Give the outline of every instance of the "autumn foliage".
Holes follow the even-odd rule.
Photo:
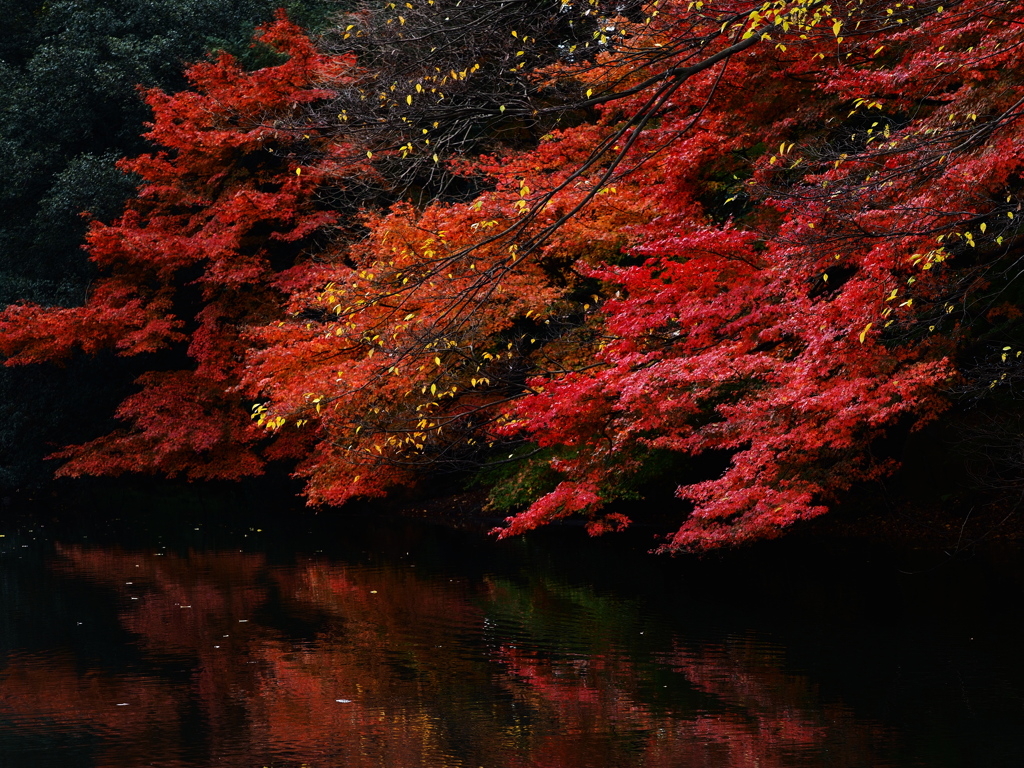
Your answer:
[[[161,367],[139,377],[140,391],[122,403],[117,415],[133,426],[64,453],[70,460],[61,471],[71,474],[151,470],[194,477],[237,477],[259,472],[263,460],[248,447],[253,440],[247,406],[230,391],[239,378],[235,362],[245,354],[244,329],[281,316],[283,299],[299,279],[294,264],[308,242],[337,221],[337,213],[316,202],[317,171],[299,165],[316,138],[281,128],[278,123],[347,81],[350,60],[320,56],[295,28],[283,22],[263,31],[262,41],[289,55],[287,63],[248,74],[227,56],[195,66],[187,73],[196,90],[171,96],[155,90],[145,94],[155,118],[147,136],[160,151],[121,163],[124,170],[141,176],[145,186],[114,224],[93,223],[88,234],[88,249],[101,274],[85,307],[54,309],[28,305],[10,307],[5,314],[4,350],[11,364],[63,359],[79,349],[89,353],[108,347],[127,357],[174,350],[156,361]]]
[[[1022,244],[1017,226],[1024,163],[1023,3],[977,0],[943,3],[669,0],[619,10],[593,2],[522,6],[522,23],[500,16],[486,32],[511,42],[488,49],[457,42],[480,32],[486,12],[461,26],[453,3],[415,9],[367,8],[344,21],[322,52],[282,17],[261,34],[287,61],[248,73],[226,56],[190,69],[191,92],[148,92],[156,153],[122,163],[145,184],[118,221],[92,224],[88,246],[100,276],[83,308],[10,307],[3,313],[0,346],[9,364],[36,363],[108,347],[155,361],[118,413],[123,429],[62,453],[68,475],[151,471],[195,477],[237,477],[260,472],[268,459],[294,459],[312,502],[336,504],[415,483],[426,473],[488,467],[494,506],[513,511],[502,536],[581,513],[595,533],[629,524],[611,502],[636,491],[655,466],[667,466],[688,506],[663,550],[700,549],[776,535],[797,521],[816,517],[854,484],[892,472],[895,463],[873,447],[887,434],[921,425],[941,414],[984,312],[1007,302]],[[704,477],[679,459],[716,457]],[[399,61],[380,55],[391,43],[410,46]],[[1015,353],[1009,348],[992,353],[1009,367]]]

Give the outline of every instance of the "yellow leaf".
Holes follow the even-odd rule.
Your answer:
[[[859,341],[863,344],[865,340],[867,334],[871,327],[872,327],[873,323],[868,323],[867,325],[861,333],[859,337]]]

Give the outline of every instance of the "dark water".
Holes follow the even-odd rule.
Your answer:
[[[706,561],[650,559],[621,540],[592,541],[576,530],[511,542],[387,520],[341,519],[286,510],[274,516],[195,509],[152,511],[142,502],[112,523],[101,509],[65,515],[58,522],[18,518],[0,524],[0,767],[327,767],[604,768],[828,766],[1010,766],[1024,764],[1024,632],[1021,552],[992,550],[953,558],[783,545]]]

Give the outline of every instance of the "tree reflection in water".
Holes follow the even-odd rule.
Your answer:
[[[52,567],[62,580],[87,581],[105,601],[113,602],[125,646],[102,653],[72,643],[53,650],[13,653],[1,677],[0,715],[21,731],[52,741],[74,737],[93,765],[108,768],[219,766],[473,767],[611,768],[616,766],[736,768],[754,766],[882,765],[889,737],[877,725],[857,719],[839,703],[823,700],[808,677],[788,671],[782,650],[752,636],[696,642],[640,613],[630,602],[541,578],[463,577],[422,573],[406,561],[373,567],[314,560],[290,566],[270,565],[263,555],[225,552],[177,554],[68,546],[59,549]]]

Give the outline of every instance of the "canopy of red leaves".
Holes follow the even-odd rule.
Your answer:
[[[429,140],[443,102],[442,75],[425,70],[386,85],[350,53],[322,54],[284,17],[261,34],[289,58],[278,66],[246,73],[227,57],[191,68],[192,92],[147,94],[158,152],[122,164],[145,181],[139,196],[116,223],[92,225],[88,247],[102,276],[83,308],[9,307],[2,315],[0,347],[9,364],[35,363],[111,346],[126,356],[171,350],[177,363],[147,372],[119,412],[123,430],[65,451],[64,474],[105,474],[141,470],[200,477],[236,477],[261,471],[267,458],[294,457],[316,504],[382,494],[441,468],[512,462],[494,488],[513,501],[506,536],[573,514],[586,515],[595,534],[629,523],[609,502],[630,492],[658,456],[725,456],[713,476],[679,475],[678,496],[690,505],[663,550],[698,549],[775,536],[797,521],[816,517],[853,484],[893,471],[893,462],[871,451],[884,434],[929,422],[943,410],[972,301],[1016,274],[1024,115],[1024,3],[981,0],[896,6],[880,2],[662,0],[622,17],[600,6],[592,40],[529,66],[530,37],[513,72],[534,101],[494,105],[490,142],[458,154],[458,142]],[[417,161],[469,180],[462,199],[401,200],[388,179]],[[347,107],[379,92],[385,115],[359,121]],[[453,84],[511,62],[469,62]],[[374,139],[377,121],[392,126],[388,145]]]

